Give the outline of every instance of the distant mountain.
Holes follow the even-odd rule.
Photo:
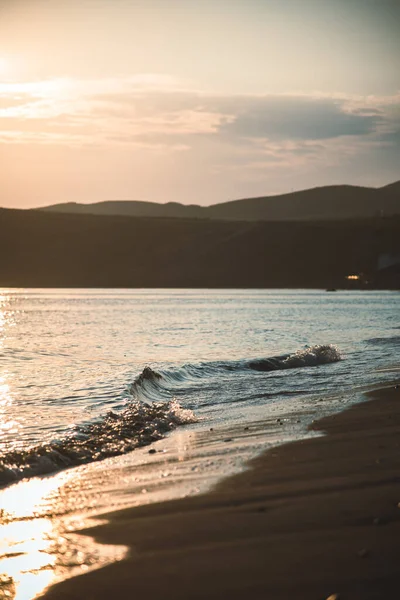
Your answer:
[[[400,180],[395,182],[394,182],[385,186],[379,189],[388,191],[392,193],[400,194]]]
[[[365,218],[376,216],[390,216],[400,214],[400,180],[381,188],[373,188],[343,185],[319,187],[281,195],[242,199],[217,204],[209,206],[187,205],[172,202],[164,204],[139,201],[107,201],[90,204],[81,204],[73,202],[49,206],[38,209],[42,211],[79,214],[112,215],[143,217],[197,218],[205,219],[246,221],[299,221]]]
[[[195,205],[185,205],[173,202],[164,204],[151,202],[135,201],[123,201],[115,200],[89,204],[85,204],[73,202],[58,204],[40,208],[38,210],[49,212],[56,212],[74,214],[117,215],[122,216],[145,217],[162,217],[185,218],[208,218],[205,212],[208,208]]]

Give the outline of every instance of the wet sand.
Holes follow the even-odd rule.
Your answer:
[[[252,461],[250,469],[222,482],[213,492],[200,496],[119,511],[107,516],[109,523],[85,532],[103,543],[128,545],[131,549],[129,556],[123,561],[63,582],[46,591],[45,600],[130,598],[163,599],[221,599],[322,600],[335,595],[342,600],[390,599],[400,597],[400,388],[391,387],[369,394],[369,401],[315,423],[313,428],[328,434],[274,448]]]

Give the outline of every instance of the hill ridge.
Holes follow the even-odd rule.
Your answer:
[[[320,186],[277,195],[235,199],[206,206],[173,202],[161,203],[137,200],[108,200],[87,204],[72,201],[33,209],[48,212],[115,215],[145,217],[202,218],[217,220],[261,221],[326,220],[372,217],[382,215],[390,216],[400,214],[400,180],[378,188],[345,184]]]

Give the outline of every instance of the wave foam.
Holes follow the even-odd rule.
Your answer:
[[[132,403],[121,413],[109,412],[100,422],[78,427],[75,434],[61,441],[34,447],[29,450],[11,452],[5,455],[0,462],[0,485],[5,485],[23,478],[47,474],[69,467],[100,460],[105,458],[124,454],[142,446],[147,445],[162,438],[166,433],[181,425],[197,422],[197,418],[191,410],[185,409],[175,400],[167,402],[157,402],[150,404],[137,401]]]
[[[315,366],[337,362],[343,358],[341,353],[337,347],[333,345],[315,345],[298,351],[293,354],[290,354],[251,361],[248,364],[249,368],[259,371],[267,371]]]

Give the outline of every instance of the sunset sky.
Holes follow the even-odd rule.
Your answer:
[[[319,185],[345,183],[379,186],[400,178],[400,2],[393,0],[0,0],[0,207],[30,207],[67,201],[90,202],[112,199],[136,199],[153,201],[209,204],[243,197],[278,193]]]

